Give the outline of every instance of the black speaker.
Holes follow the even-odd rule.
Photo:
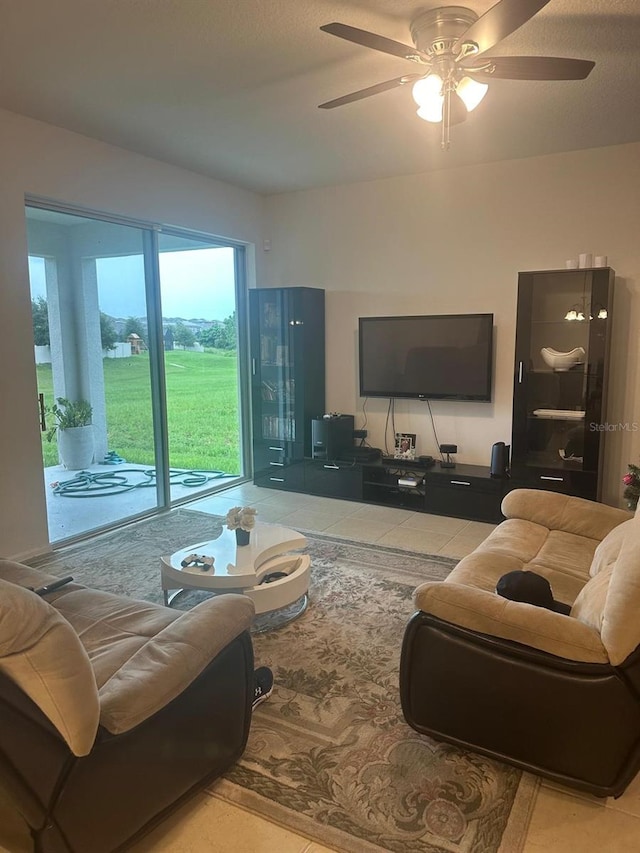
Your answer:
[[[328,417],[312,419],[312,458],[326,461],[337,460],[343,452],[353,446],[354,415],[335,415]]]
[[[510,446],[502,442],[497,442],[492,446],[490,472],[491,476],[500,478],[507,477],[509,466]]]

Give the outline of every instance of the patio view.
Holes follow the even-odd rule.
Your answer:
[[[197,352],[175,350],[164,354],[168,404],[168,418],[171,424],[171,461],[174,468],[220,471],[236,475],[240,473],[240,450],[238,440],[238,382],[235,347],[225,350],[210,348]],[[144,352],[127,358],[104,360],[105,397],[109,415],[107,431],[108,449],[129,463],[151,466],[155,465],[153,437],[148,428],[148,413],[150,409],[149,353]],[[50,364],[39,364],[37,368],[39,390],[50,404],[54,398],[52,369]],[[42,448],[45,467],[58,465],[58,450],[55,441],[49,442],[43,433]]]
[[[221,487],[244,475],[240,369],[237,321],[237,272],[241,267],[242,250],[198,236],[169,232],[157,233],[138,227],[28,206],[29,262],[38,393],[43,401],[46,424],[42,445],[50,541],[55,542],[117,524]],[[60,398],[85,404],[91,413],[93,461],[63,465],[63,445],[75,438],[67,428],[62,434],[53,407]]]

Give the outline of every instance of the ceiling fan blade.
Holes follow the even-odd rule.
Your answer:
[[[471,42],[477,44],[479,50],[475,55],[482,54],[516,30],[547,4],[551,0],[500,0],[494,5],[464,32],[455,43],[453,50],[457,53],[465,43]]]
[[[321,30],[354,43],[395,56],[413,61],[428,61],[428,56],[415,48],[373,33],[340,23],[335,22],[320,27]]]
[[[330,109],[362,99],[415,81],[423,75],[417,74],[399,77],[355,92],[319,105],[320,109]]]
[[[470,77],[485,82],[491,78],[523,80],[579,80],[587,77],[595,65],[593,61],[565,58],[529,56],[506,56],[504,57],[487,58],[486,62],[491,63],[486,68],[463,65],[464,70]]]

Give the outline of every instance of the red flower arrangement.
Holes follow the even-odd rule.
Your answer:
[[[640,496],[640,467],[629,463],[628,468],[628,472],[622,479],[624,486],[623,496],[627,502],[627,506],[630,510],[635,511],[637,507]]]

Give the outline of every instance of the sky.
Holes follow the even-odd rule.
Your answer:
[[[234,270],[234,249],[229,247],[167,252],[161,252],[159,257],[162,309],[162,317],[190,319],[223,320],[234,312],[235,305]],[[101,258],[97,262],[99,309],[112,317],[146,317],[143,260],[141,255]],[[29,256],[29,267],[32,298],[46,297],[46,286],[43,259]]]

